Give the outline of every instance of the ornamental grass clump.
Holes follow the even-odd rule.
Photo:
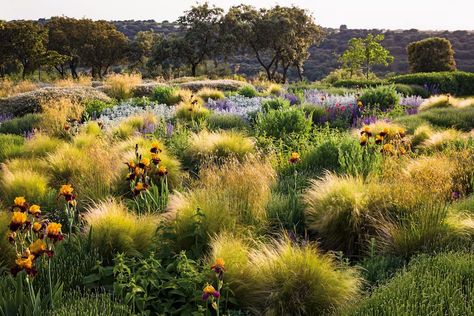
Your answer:
[[[142,79],[140,74],[114,74],[108,76],[105,81],[106,88],[108,93],[110,97],[120,100],[124,100],[133,97],[133,88],[141,83]]]
[[[45,207],[49,207],[55,205],[55,195],[53,190],[50,186],[50,178],[43,173],[29,169],[30,168],[10,170],[8,166],[4,165],[0,171],[0,190],[1,200],[7,201],[11,201],[17,196],[24,196],[29,200],[35,201]]]
[[[201,98],[206,102],[210,99],[215,100],[220,100],[225,98],[225,94],[221,91],[217,89],[210,88],[204,87],[206,88],[203,88],[197,92],[197,96]]]
[[[441,95],[432,97],[424,101],[419,107],[419,111],[426,111],[439,108],[453,108],[460,109],[473,106],[474,104],[474,98],[463,99],[457,98],[448,94],[446,95]]]
[[[358,298],[362,280],[356,270],[337,262],[332,256],[320,253],[318,249],[310,244],[299,246],[287,239],[266,244],[250,253],[251,276],[253,280],[251,284],[251,290],[252,297],[248,303],[251,309],[256,309],[257,314],[274,315],[320,315],[332,313],[339,313]]]
[[[226,296],[228,295],[237,301],[237,306],[244,306],[253,293],[250,290],[253,283],[252,277],[250,274],[250,260],[249,256],[250,252],[250,242],[245,239],[226,232],[223,232],[218,235],[215,235],[210,242],[211,251],[207,258],[207,262],[211,265],[215,263],[219,258],[225,262],[225,273],[226,291],[220,294]]]
[[[78,102],[74,102],[66,98],[62,98],[58,99],[52,99],[41,104],[42,113],[40,122],[37,127],[44,133],[48,135],[63,138],[69,137],[71,127],[80,121],[85,107]]]
[[[191,166],[206,164],[211,161],[224,162],[226,159],[233,158],[237,159],[241,161],[248,155],[255,153],[255,146],[253,140],[239,132],[227,131],[211,132],[203,131],[197,134],[193,134],[190,138],[189,146],[184,153],[184,159],[187,164]]]
[[[128,211],[124,204],[112,199],[97,203],[89,209],[84,215],[85,227],[85,234],[91,234],[91,240],[94,247],[96,247],[105,260],[110,263],[115,253],[123,253],[134,256],[146,253],[152,246],[159,219],[156,215],[146,215],[138,216]]]
[[[465,134],[454,129],[449,129],[433,133],[420,144],[420,148],[426,151],[439,151],[451,146],[455,147],[457,144],[461,144],[468,136]]]
[[[197,122],[205,120],[210,114],[210,112],[205,106],[204,108],[203,102],[201,98],[194,95],[192,95],[188,98],[185,98],[178,106],[176,110],[176,117],[179,119],[190,122]]]
[[[472,306],[472,298],[474,294],[474,289],[472,285],[474,281],[474,258],[473,253],[451,252],[449,253],[441,253],[434,256],[422,255],[411,261],[408,267],[398,274],[384,285],[376,289],[369,297],[362,301],[350,312],[344,315],[360,316],[373,315],[471,315],[473,311]]]
[[[64,144],[46,158],[48,165],[48,174],[52,177],[52,182],[55,186],[59,186],[65,183],[72,183],[81,194],[79,200],[82,205],[86,205],[93,201],[99,200],[109,196],[119,180],[121,167],[120,162],[117,158],[118,153],[103,140],[97,139],[92,139],[85,143],[81,142],[78,144]]]
[[[260,162],[253,158],[249,158],[242,162],[234,160],[228,162],[221,167],[213,166],[203,169],[199,174],[200,180],[192,190],[181,194],[177,193],[171,196],[168,208],[168,215],[174,217],[173,225],[178,239],[177,247],[184,248],[192,247],[196,240],[196,235],[200,234],[205,242],[211,236],[225,230],[232,232],[257,231],[267,226],[266,207],[271,195],[271,187],[276,177],[275,172],[268,162]]]
[[[43,133],[36,133],[29,139],[27,139],[23,147],[23,152],[22,156],[27,157],[44,157],[53,152],[58,148],[64,143],[61,139],[49,136]]]
[[[316,234],[321,237],[322,244],[326,249],[335,250],[341,250],[348,254],[356,254],[364,241],[372,223],[370,213],[368,208],[369,200],[366,185],[361,177],[350,176],[346,175],[338,176],[332,173],[327,173],[320,179],[316,180],[312,180],[310,187],[304,194],[303,198],[306,205],[305,216],[306,224],[309,231]]]

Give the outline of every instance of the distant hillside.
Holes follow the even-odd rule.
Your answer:
[[[391,53],[395,58],[394,63],[389,67],[376,68],[375,71],[379,74],[384,74],[389,72],[404,73],[408,71],[408,65],[406,51],[406,46],[411,42],[420,40],[432,36],[436,36],[448,38],[452,43],[456,53],[455,57],[457,64],[459,70],[474,72],[474,32],[462,31],[449,32],[447,31],[439,32],[419,31],[414,29],[410,30],[377,30],[349,29],[342,27],[339,29],[326,29],[327,37],[323,43],[318,47],[311,48],[311,56],[305,66],[305,73],[309,80],[314,80],[321,79],[332,70],[338,67],[337,58],[346,48],[349,40],[354,37],[364,37],[369,33],[382,33],[386,36],[383,44]],[[113,22],[119,30],[130,38],[134,37],[136,33],[140,31],[151,30],[161,33],[168,34],[177,31],[177,27],[174,23],[166,22],[158,23],[153,20],[145,21],[115,21]],[[234,62],[240,65],[240,72],[247,74],[256,74],[260,69],[252,56],[241,56],[238,58],[234,58]]]

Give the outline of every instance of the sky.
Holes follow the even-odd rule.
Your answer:
[[[338,27],[343,24],[351,28],[406,29],[415,28],[421,30],[474,30],[474,0],[343,0],[223,0],[209,0],[209,3],[226,9],[231,6],[243,3],[261,7],[270,7],[274,5],[296,5],[312,12],[318,24],[325,27]],[[146,20],[153,19],[157,21],[169,20],[173,21],[185,11],[198,2],[195,0],[0,0],[0,20],[45,18],[64,15],[69,17],[114,20]]]

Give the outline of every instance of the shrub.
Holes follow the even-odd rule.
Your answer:
[[[244,86],[248,84],[242,81],[226,79],[214,80],[200,80],[196,81],[195,78],[191,78],[191,81],[180,83],[180,88],[188,89],[193,91],[197,91],[203,88],[207,87],[213,89],[217,89],[221,91],[235,91]],[[184,79],[180,78],[178,79],[182,81]],[[179,83],[179,82],[174,81],[173,82]]]
[[[384,84],[385,82],[381,80],[377,80],[357,79],[347,79],[343,80],[338,80],[333,84],[335,87],[356,88],[370,88],[379,86]]]
[[[114,290],[117,296],[121,298],[123,302],[132,307],[134,314],[149,315],[202,315],[203,310],[202,303],[202,287],[206,279],[205,274],[201,272],[201,268],[196,261],[188,259],[183,252],[171,258],[160,260],[152,253],[147,257],[141,258],[128,258],[122,255],[117,255],[115,259],[114,274],[115,279]],[[221,302],[225,305],[226,297],[221,297]]]
[[[92,240],[92,244],[97,248],[103,258],[110,263],[115,253],[122,253],[135,256],[146,253],[152,245],[159,218],[154,215],[149,215],[137,216],[129,212],[123,204],[114,200],[109,200],[97,203],[84,214],[84,219],[86,223],[86,235],[90,232]]]
[[[474,280],[474,258],[472,254],[466,253],[442,253],[432,257],[425,255],[418,257],[411,262],[407,270],[398,274],[386,284],[376,289],[374,293],[347,315],[461,315],[467,315],[472,313],[472,306],[469,298],[474,295],[472,286],[465,284],[472,284]]]
[[[13,158],[21,155],[24,139],[22,136],[6,134],[0,134],[0,162],[1,162],[9,158]]]
[[[41,117],[39,114],[27,114],[21,117],[11,119],[0,123],[0,133],[9,134],[24,135],[29,133],[38,127]]]
[[[396,105],[400,102],[400,98],[393,86],[380,86],[375,88],[370,88],[363,92],[360,99],[364,105],[368,106],[377,107],[381,110],[384,111]]]
[[[298,134],[303,135],[308,133],[311,129],[311,121],[307,118],[302,110],[298,108],[288,108],[290,109],[277,110],[273,110],[263,114],[259,114],[257,118],[257,125],[256,127],[258,134],[281,139],[290,134]]]
[[[96,89],[89,87],[82,87],[66,88],[50,87],[48,88],[43,88],[33,91],[16,95],[12,97],[4,99],[0,99],[0,115],[5,114],[17,116],[21,116],[30,113],[40,112],[41,108],[41,105],[47,103],[60,99],[67,99],[74,103],[78,103],[81,104],[89,100],[101,100],[105,102],[111,102],[110,98],[102,92]]]
[[[244,85],[238,90],[238,94],[245,97],[250,98],[252,98],[258,96],[258,93],[255,88],[251,85]]]
[[[282,98],[275,98],[263,102],[262,105],[262,109],[267,112],[271,110],[275,110],[286,109],[290,107],[290,101],[286,99]]]
[[[201,133],[192,135],[189,144],[189,146],[184,153],[185,161],[190,164],[196,164],[200,165],[213,160],[215,161],[222,162],[226,159],[231,158],[236,158],[241,161],[248,155],[255,152],[255,146],[252,140],[237,132],[232,131],[210,132],[203,131]]]
[[[327,116],[327,111],[325,107],[323,106],[316,105],[310,104],[302,104],[302,109],[308,117],[311,117],[314,125],[319,125],[324,121]]]
[[[260,230],[266,223],[266,206],[270,197],[270,188],[275,178],[275,173],[270,164],[249,159],[241,163],[232,160],[221,167],[214,166],[201,170],[199,183],[192,191],[181,194],[176,194],[170,198],[168,214],[175,217],[174,226],[177,238],[177,246],[183,249],[191,249],[198,241],[206,244],[208,237],[223,231],[237,232],[245,230]]]
[[[394,85],[396,91],[400,94],[405,97],[414,96],[419,96],[423,98],[428,98],[430,95],[428,91],[423,87],[418,85],[397,84]]]
[[[295,246],[288,240],[263,245],[260,249],[253,251],[250,255],[251,274],[254,279],[251,285],[256,289],[251,300],[252,307],[256,307],[260,313],[272,315],[305,315],[309,314],[320,315],[332,312],[339,312],[356,299],[359,293],[361,280],[356,271],[348,267],[341,267],[331,256],[322,254],[314,247],[310,245],[300,246]]]
[[[112,74],[107,77],[105,81],[105,85],[107,86],[107,91],[109,95],[113,98],[120,100],[124,100],[133,97],[133,90],[135,86],[141,83],[141,74]]]
[[[218,100],[226,98],[225,97],[224,93],[222,91],[215,89],[207,88],[203,88],[197,92],[197,96],[201,98],[206,102],[210,99],[214,100]]]
[[[229,130],[227,129],[243,130],[247,129],[249,126],[248,122],[240,116],[235,114],[231,114],[213,113],[207,119],[209,129],[214,130]]]
[[[298,166],[303,170],[308,172],[314,176],[320,176],[325,170],[335,172],[339,174],[347,174],[366,177],[370,174],[376,174],[380,171],[382,156],[380,152],[368,150],[361,146],[358,139],[347,134],[340,135],[331,135],[327,136],[314,146],[302,154],[302,161]]]
[[[154,100],[160,104],[162,104],[173,105],[178,103],[181,101],[181,97],[180,97],[177,89],[169,86],[158,86],[154,89],[153,98]]]
[[[336,250],[342,250],[347,254],[352,254],[358,252],[359,245],[363,240],[367,231],[369,215],[367,206],[368,204],[368,197],[364,183],[361,178],[349,176],[337,176],[328,172],[324,177],[319,180],[313,180],[310,187],[304,195],[304,200],[307,206],[305,213],[306,224],[309,230],[321,236],[323,244],[327,249]]]
[[[99,100],[91,100],[86,102],[85,103],[84,108],[84,112],[83,116],[87,116],[87,118],[96,118],[100,116],[103,110],[113,107],[113,103],[107,103],[103,101]]]
[[[431,94],[449,93],[453,95],[462,96],[470,96],[474,95],[474,73],[470,73],[457,71],[455,72],[420,73],[419,73],[396,76],[389,80],[394,83],[424,86]]]
[[[448,39],[436,37],[430,37],[432,38],[427,38],[420,41],[410,43],[407,47],[408,59],[410,72],[414,73],[427,72],[431,72],[456,71],[456,63],[454,57],[454,52],[451,43]]]

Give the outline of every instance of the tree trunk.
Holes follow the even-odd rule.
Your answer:
[[[197,64],[193,63],[191,65],[191,72],[193,77],[196,77],[197,68]]]
[[[71,75],[73,79],[77,79],[78,77],[78,75],[76,71],[77,66],[75,62],[71,62],[70,61],[69,66],[71,73]]]
[[[303,81],[303,71],[304,71],[302,66],[298,65],[296,67],[298,75],[300,81]]]

